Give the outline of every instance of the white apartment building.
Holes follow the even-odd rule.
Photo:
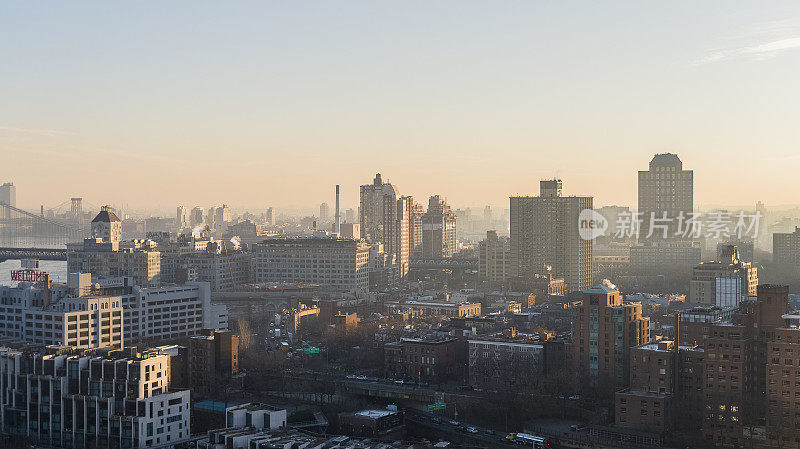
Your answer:
[[[170,339],[195,335],[203,329],[224,324],[227,329],[227,308],[223,305],[211,306],[209,283],[190,283],[186,285],[146,288],[126,286],[123,280],[117,285],[108,282],[103,286],[91,283],[91,275],[71,273],[67,285],[59,284],[51,286],[22,282],[16,287],[0,286],[0,335],[32,343],[46,345],[69,346],[82,349],[105,347],[121,348],[125,345],[152,339]]]
[[[188,440],[190,433],[190,390],[170,390],[170,356],[153,351],[126,357],[123,350],[100,354],[90,351],[73,354],[54,354],[23,352],[0,347],[0,403],[0,429],[4,433],[38,440],[40,444],[61,447],[85,448],[117,447],[122,448],[169,447]]]
[[[287,410],[282,408],[256,403],[245,403],[226,408],[226,426],[230,428],[242,428],[251,427],[260,430],[274,430],[286,428],[287,424]]]
[[[132,342],[154,339],[165,340],[196,335],[204,328],[213,328],[214,323],[227,323],[227,307],[223,305],[212,306],[210,300],[210,285],[206,282],[189,282],[185,285],[174,285],[155,288],[142,288],[134,286],[128,294],[121,296],[124,312],[124,323],[125,341]]]
[[[369,288],[369,261],[370,253],[369,246],[361,241],[326,238],[300,238],[296,239],[271,239],[255,245],[254,257],[255,263],[255,283],[312,283],[347,292],[366,293]]]

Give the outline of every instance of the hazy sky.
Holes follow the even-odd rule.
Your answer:
[[[172,210],[176,204],[299,207],[333,201],[333,184],[341,183],[344,207],[356,206],[359,184],[367,183],[379,171],[403,192],[424,198],[437,192],[457,205],[489,204],[507,208],[509,194],[537,194],[540,177],[561,176],[567,193],[592,194],[598,204],[635,204],[637,174],[656,152],[676,152],[695,174],[695,203],[750,204],[762,198],[769,205],[796,203],[800,166],[800,2],[678,2],[402,1],[163,2],[13,1],[0,3],[0,181],[13,180],[21,207],[53,206],[80,195],[89,202],[149,206]]]

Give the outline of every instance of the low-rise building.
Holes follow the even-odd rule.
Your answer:
[[[359,223],[341,223],[340,226],[340,237],[347,239],[359,240],[361,238],[360,225]]]
[[[471,386],[500,391],[529,391],[537,385],[544,370],[544,347],[541,342],[526,341],[519,339],[472,339],[468,341],[469,347],[469,381]]]
[[[499,301],[516,302],[521,304],[522,308],[528,308],[537,304],[537,294],[528,292],[521,292],[507,291],[503,292],[499,291],[495,291],[484,295],[484,303],[488,304]],[[542,297],[547,298],[546,294]]]
[[[346,332],[350,331],[354,329],[358,326],[359,320],[357,313],[340,312],[331,317],[331,324],[338,330]]]
[[[442,300],[436,300],[432,298],[421,298],[417,299],[411,299],[399,302],[387,302],[385,305],[389,313],[405,313],[420,314],[431,316],[464,317],[476,317],[481,315],[481,303],[477,302],[461,302]]]
[[[405,435],[405,428],[402,411],[390,410],[371,409],[350,413],[340,413],[338,416],[338,425],[339,433],[346,435],[357,437],[366,437],[375,439],[379,441],[391,441],[402,440]]]
[[[466,368],[461,346],[463,344],[454,338],[432,339],[403,338],[397,342],[384,344],[384,367],[387,377],[411,380],[421,382],[439,382],[452,378],[456,375],[464,375]]]
[[[701,262],[701,248],[697,243],[689,241],[679,240],[651,241],[653,240],[630,246],[630,268],[636,274],[663,274],[665,270],[686,269],[696,266]]]
[[[690,302],[704,304],[715,305],[721,307],[734,307],[746,297],[756,295],[758,282],[757,269],[749,262],[744,262],[739,259],[737,246],[729,245],[723,248],[720,261],[702,263],[694,268],[690,285]]]
[[[510,284],[512,289],[519,291],[527,291],[546,299],[549,295],[565,295],[567,291],[565,280],[563,277],[554,277],[550,274],[534,274],[531,276],[520,276],[511,278]]]
[[[282,408],[259,403],[245,403],[226,408],[226,423],[227,427],[240,428],[254,428],[258,430],[270,430],[285,429],[287,426],[287,410]]]
[[[250,427],[243,428],[225,428],[208,431],[208,441],[198,441],[198,449],[247,449],[256,448],[260,449],[283,448],[348,448],[371,449],[386,449],[390,444],[369,438],[361,438],[339,435],[318,436],[314,434],[302,432],[297,430],[278,430],[274,431],[260,430]]]

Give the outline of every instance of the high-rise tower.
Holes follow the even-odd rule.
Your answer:
[[[542,180],[540,184],[540,196],[520,196],[510,197],[510,232],[512,267],[517,276],[528,277],[538,274],[552,274],[558,277],[564,277],[567,289],[571,291],[585,290],[590,287],[592,280],[592,241],[581,238],[579,231],[579,216],[583,210],[592,208],[593,198],[585,196],[561,196],[561,180]]]

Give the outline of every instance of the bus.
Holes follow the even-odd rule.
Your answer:
[[[515,443],[529,447],[533,449],[548,449],[551,447],[548,443],[547,438],[541,436],[529,434],[521,433],[517,433],[512,439]]]

